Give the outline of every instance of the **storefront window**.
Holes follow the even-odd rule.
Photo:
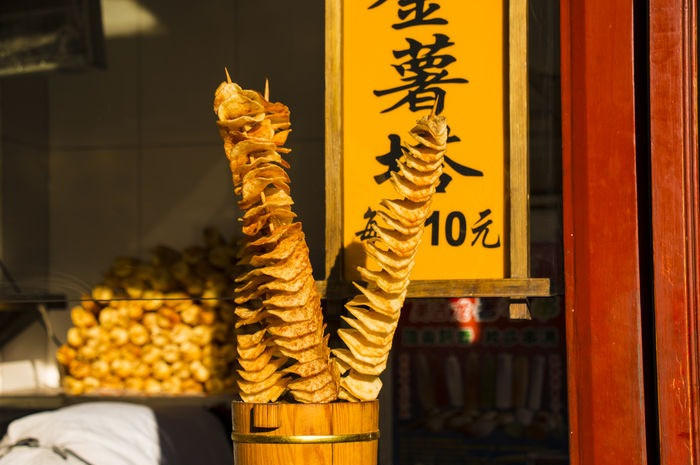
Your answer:
[[[86,300],[98,299],[100,308],[120,310],[119,295],[104,289],[146,286],[125,299],[147,302],[189,301],[201,312],[187,316],[161,312],[162,322],[171,317],[187,332],[204,325],[214,334],[204,345],[187,341],[187,358],[199,353],[231,351],[233,302],[226,292],[232,289],[240,227],[230,172],[211,110],[214,89],[225,78],[224,68],[246,88],[262,90],[268,77],[271,97],[291,107],[292,132],[288,140],[291,183],[295,210],[303,224],[316,280],[324,280],[324,2],[237,1],[201,3],[193,15],[191,1],[152,2],[104,0],[99,14],[104,30],[104,45],[106,68],[93,67],[102,60],[82,63],[80,69],[10,75],[0,78],[0,404],[16,407],[36,406],[39,399],[52,409],[65,403],[66,388],[88,393],[86,385],[65,384],[71,364],[56,364],[57,348],[77,336],[74,308]],[[527,299],[532,320],[510,320],[508,299],[472,297],[409,299],[402,313],[382,391],[380,461],[381,465],[444,465],[461,463],[568,464],[563,284],[559,19],[558,2],[529,1],[528,54],[529,72],[530,276],[550,279],[552,296]],[[212,377],[182,374],[183,382],[169,382],[169,375],[140,377],[126,367],[105,386],[114,393],[149,391],[153,396],[197,393],[203,400],[194,404],[218,408],[222,431],[229,432],[227,404],[233,397],[236,365],[229,353]],[[118,331],[106,336],[110,341],[137,336]],[[134,307],[124,330],[143,317]],[[342,324],[337,313],[328,313],[330,329]],[[159,366],[175,373],[175,356]],[[147,356],[140,351],[134,362]]]

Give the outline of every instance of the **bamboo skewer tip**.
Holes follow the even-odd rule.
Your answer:
[[[227,83],[232,83],[231,76],[230,78],[229,72],[226,66],[225,68],[225,72]]]
[[[269,97],[270,93],[269,88],[269,80],[267,77],[265,80],[264,95],[264,99],[268,101],[269,101]]]
[[[431,110],[430,117],[434,117],[436,114],[437,109],[440,97],[436,97],[433,106]]]

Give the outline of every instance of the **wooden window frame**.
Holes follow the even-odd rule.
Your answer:
[[[530,318],[525,298],[530,297],[545,297],[551,295],[550,278],[534,278],[530,276],[528,136],[528,88],[527,23],[528,0],[503,0],[508,27],[506,36],[508,61],[507,72],[507,120],[509,136],[506,151],[505,195],[506,207],[505,215],[507,235],[505,277],[497,279],[412,280],[408,287],[407,298],[442,297],[509,297],[514,300],[510,305],[510,317],[516,319]],[[317,282],[317,289],[322,296],[334,300],[352,295],[356,292],[343,275],[343,111],[343,48],[342,44],[343,26],[343,4],[352,0],[325,0],[325,79],[325,189],[326,193],[325,266],[324,281]]]
[[[698,390],[700,369],[698,353],[698,310],[700,306],[700,185],[698,177],[697,7],[697,2],[690,0],[649,0],[649,66],[652,203],[656,361],[659,423],[660,457],[662,465],[700,464],[699,441],[700,415]]]
[[[638,55],[640,75],[649,72],[649,94],[635,90],[634,1],[561,0],[563,176],[567,338],[571,464],[576,465],[656,462],[656,450],[662,465],[699,464],[700,399],[699,312],[700,306],[700,185],[698,170],[697,5],[693,0],[648,0],[648,45],[649,56]],[[640,276],[639,209],[649,207],[638,203],[638,184],[636,136],[648,117],[649,141],[652,248],[653,269],[653,308],[642,309]],[[642,354],[642,323],[642,311],[653,311],[654,338],[651,353]],[[644,360],[656,375],[656,388],[645,391]],[[635,111],[635,97],[645,100]]]
[[[560,0],[561,54],[564,253],[565,261],[567,363],[571,465],[642,464],[647,463],[640,287],[635,124],[634,51],[634,1],[588,0]]]

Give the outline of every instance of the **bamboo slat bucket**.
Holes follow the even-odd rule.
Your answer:
[[[297,404],[277,403],[257,404],[233,401],[232,405],[234,456],[234,465],[376,465],[378,441],[378,402],[343,402],[320,404]]]

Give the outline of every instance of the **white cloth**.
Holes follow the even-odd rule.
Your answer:
[[[34,438],[38,441],[40,447],[13,447],[0,460],[0,465],[72,465],[85,463],[69,455],[65,460],[51,449],[55,446],[63,450],[70,450],[88,462],[95,465],[159,465],[161,456],[158,427],[154,412],[146,406],[117,402],[93,402],[66,407],[58,410],[33,414],[14,421],[9,425],[6,435],[0,443],[0,456],[5,452],[7,447],[23,439]]]

